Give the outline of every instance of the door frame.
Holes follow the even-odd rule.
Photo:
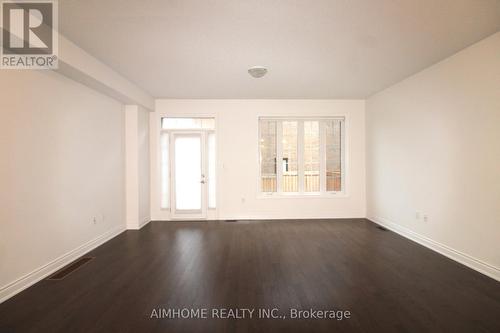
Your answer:
[[[171,219],[179,219],[183,220],[190,219],[207,219],[208,215],[208,194],[207,177],[208,166],[207,159],[208,161],[207,142],[206,144],[207,136],[207,131],[199,130],[169,130],[170,135],[169,146],[169,154],[170,158],[169,162],[170,166],[170,197]],[[175,138],[182,136],[200,136],[200,155],[201,163],[200,167],[201,169],[200,182],[205,181],[201,186],[201,208],[199,212],[197,210],[181,213],[176,210],[176,193],[175,178],[176,174],[175,161]]]
[[[208,136],[209,133],[214,133],[216,138],[215,151],[215,157],[216,161],[215,170],[216,177],[215,182],[216,189],[215,194],[216,206],[208,209],[206,219],[192,219],[195,220],[215,220],[219,219],[221,196],[220,188],[221,181],[219,176],[221,173],[223,166],[220,159],[221,153],[221,144],[219,138],[220,118],[217,112],[211,112],[201,111],[192,112],[181,109],[174,109],[167,111],[157,111],[150,114],[150,146],[151,162],[150,171],[151,175],[150,180],[150,193],[151,199],[150,203],[151,211],[151,219],[158,221],[172,221],[181,219],[179,218],[172,218],[171,195],[171,170],[168,170],[168,180],[169,197],[168,206],[162,206],[161,202],[162,194],[161,186],[162,182],[162,175],[161,160],[162,162],[161,139],[162,135],[174,131],[184,131],[178,130],[163,129],[161,123],[163,118],[211,118],[215,119],[215,127],[212,129],[192,129],[192,131],[206,131]],[[167,147],[170,147],[170,139]],[[168,151],[170,155],[170,148]]]

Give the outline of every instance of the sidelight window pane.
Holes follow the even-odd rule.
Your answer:
[[[320,192],[320,164],[319,121],[304,121],[304,192]]]
[[[341,146],[342,142],[342,120],[328,120],[325,125],[326,133],[326,191],[342,191],[342,150]]]
[[[282,188],[282,192],[298,192],[298,161],[297,157],[298,145],[298,121],[282,121],[282,171],[283,169]]]
[[[162,133],[160,141],[161,159],[161,208],[166,209],[170,208],[170,185],[169,162],[170,164],[169,157],[169,133]]]
[[[273,120],[261,120],[259,123],[259,129],[260,161],[261,183],[261,188],[262,192],[276,192],[277,188],[276,180],[277,176],[276,162],[277,158],[276,142],[277,138],[277,122]]]
[[[209,133],[208,136],[208,208],[216,208],[216,149],[216,142],[215,133]]]

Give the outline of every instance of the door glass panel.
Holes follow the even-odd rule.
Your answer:
[[[201,210],[202,206],[201,201],[202,190],[201,177],[202,172],[201,167],[201,136],[177,136],[175,139],[175,196],[176,210]]]

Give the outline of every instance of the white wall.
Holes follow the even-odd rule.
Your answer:
[[[152,219],[168,219],[168,214],[159,209],[159,191],[158,136],[160,125],[159,120],[161,116],[216,116],[217,125],[217,169],[218,207],[217,214],[220,219],[269,218],[307,218],[364,217],[365,213],[364,114],[365,102],[360,100],[157,100],[155,113],[151,113],[151,151],[152,155],[151,196]],[[348,154],[347,193],[346,197],[326,198],[259,198],[258,139],[258,116],[332,116],[344,114],[347,118]]]
[[[0,301],[16,291],[25,287],[59,265],[124,230],[124,112],[120,103],[52,71],[21,71],[5,70],[0,72],[0,260]]]
[[[128,229],[139,229],[150,221],[150,181],[149,177],[150,167],[149,140],[149,111],[137,105],[125,105],[125,129],[126,151],[126,217]]]
[[[500,32],[425,70],[367,99],[367,214],[369,218],[383,223],[475,268],[500,279]],[[416,218],[416,211],[428,215],[428,222]]]
[[[150,221],[150,165],[149,122],[149,111],[143,108],[139,107],[138,118],[138,146],[137,144],[138,152],[138,176],[139,184],[138,188],[139,202],[139,207],[138,211],[139,215],[139,220],[142,225]]]
[[[138,154],[139,150],[138,145],[138,105],[125,105],[125,155],[126,159],[125,168],[125,186],[126,208],[126,224],[128,229],[139,229],[140,222],[139,221],[139,170]]]

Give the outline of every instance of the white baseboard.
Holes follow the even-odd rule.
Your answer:
[[[111,239],[126,230],[124,226],[118,226],[89,241],[74,249],[29,273],[22,277],[0,288],[0,303],[3,302],[50,275],[85,254]]]
[[[327,216],[321,217],[323,216],[305,217],[266,217],[244,216],[240,216],[236,217],[219,217],[218,220],[246,220],[257,221],[261,220],[270,221],[275,221],[298,220],[341,220],[354,219],[352,220],[360,219],[364,219],[364,217],[337,217]]]
[[[320,220],[329,219],[333,220],[338,219],[365,219],[365,217],[337,217],[327,216],[323,217],[319,216],[311,217],[269,217],[247,216],[241,216],[233,217],[235,216],[226,217],[222,217],[220,216],[216,218],[190,219],[187,220],[200,221],[213,221],[236,220],[247,220],[258,221],[262,220],[269,221],[297,220]],[[154,221],[173,221],[178,222],[186,219],[164,219],[158,218],[156,219],[151,219]]]
[[[148,215],[147,217],[143,217],[142,219],[134,221],[128,221],[127,226],[127,230],[139,230],[150,222],[152,221],[150,217]]]
[[[139,229],[143,228],[146,225],[151,222],[151,218],[148,216],[146,217],[144,217],[141,222],[139,226]]]
[[[394,222],[384,218],[378,217],[367,217],[367,219],[401,235],[402,236],[418,243],[449,258],[496,280],[500,282],[500,269],[471,256],[424,236],[417,233]]]
[[[129,230],[137,230],[141,228],[139,228],[139,224],[140,224],[138,219],[127,219],[126,222],[126,229]]]

